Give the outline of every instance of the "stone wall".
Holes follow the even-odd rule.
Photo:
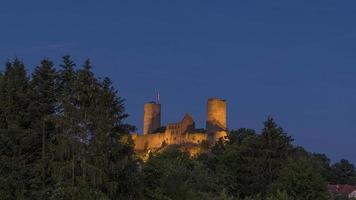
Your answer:
[[[157,149],[161,147],[164,143],[168,145],[175,144],[199,144],[203,141],[205,141],[208,139],[208,135],[205,133],[191,133],[177,134],[173,134],[170,132],[166,132],[162,133],[159,133],[142,135],[134,134],[132,136],[133,141],[135,146],[134,145],[135,150],[140,151],[140,150]]]

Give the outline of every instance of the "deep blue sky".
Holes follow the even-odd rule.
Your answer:
[[[17,56],[24,60],[30,72],[44,56],[49,57],[58,63],[62,55],[69,53],[80,63],[86,58],[92,58],[94,70],[101,77],[108,76],[112,78],[121,95],[127,100],[126,105],[127,111],[130,115],[128,121],[136,125],[141,133],[143,114],[143,103],[154,99],[155,90],[159,90],[161,97],[163,123],[179,121],[186,112],[191,113],[200,127],[204,127],[206,100],[210,97],[220,97],[228,100],[228,126],[232,129],[243,127],[253,128],[259,131],[262,127],[262,122],[269,116],[273,116],[295,140],[295,144],[302,145],[311,151],[327,153],[334,161],[344,157],[356,162],[355,150],[356,134],[356,2],[352,0],[338,1],[321,0],[317,1],[192,1],[118,1],[47,1],[19,1],[13,0],[0,2],[0,61]]]

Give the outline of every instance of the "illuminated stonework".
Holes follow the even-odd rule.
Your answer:
[[[169,123],[164,127],[160,127],[161,106],[159,103],[153,102],[146,103],[144,107],[144,134],[142,135],[136,133],[132,135],[135,151],[150,151],[159,149],[167,145],[181,145],[192,146],[204,143],[208,145],[212,145],[221,139],[225,140],[227,135],[226,118],[226,102],[225,100],[213,98],[208,100],[207,105],[207,110],[206,129],[196,129],[194,119],[187,113],[179,123]],[[193,153],[198,151],[195,149]]]

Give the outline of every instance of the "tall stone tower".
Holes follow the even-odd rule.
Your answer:
[[[217,140],[222,137],[224,137],[227,135],[226,116],[226,100],[214,98],[210,98],[212,99],[208,99],[207,106],[206,130],[208,135],[208,140],[213,143]]]
[[[150,134],[160,127],[161,123],[161,106],[159,103],[153,102],[149,102],[144,105],[144,121],[143,134]]]

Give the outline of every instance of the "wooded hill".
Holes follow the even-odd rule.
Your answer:
[[[64,56],[61,64],[56,66],[48,59],[43,59],[31,74],[27,74],[24,63],[18,59],[8,61],[0,74],[0,199],[165,199],[187,200],[198,199],[310,199],[314,200],[335,199],[327,191],[327,184],[356,184],[355,166],[344,159],[332,165],[327,155],[308,152],[301,147],[293,145],[293,140],[271,117],[265,121],[263,130],[258,133],[251,129],[241,129],[229,132],[229,141],[216,144],[210,151],[193,158],[175,146],[168,146],[164,151],[151,154],[148,162],[142,162],[134,153],[129,134],[136,128],[124,122],[128,115],[125,111],[123,100],[109,78],[99,78],[92,72],[90,60],[86,60],[81,66],[77,66],[69,56]],[[116,76],[126,76],[122,70]]]

